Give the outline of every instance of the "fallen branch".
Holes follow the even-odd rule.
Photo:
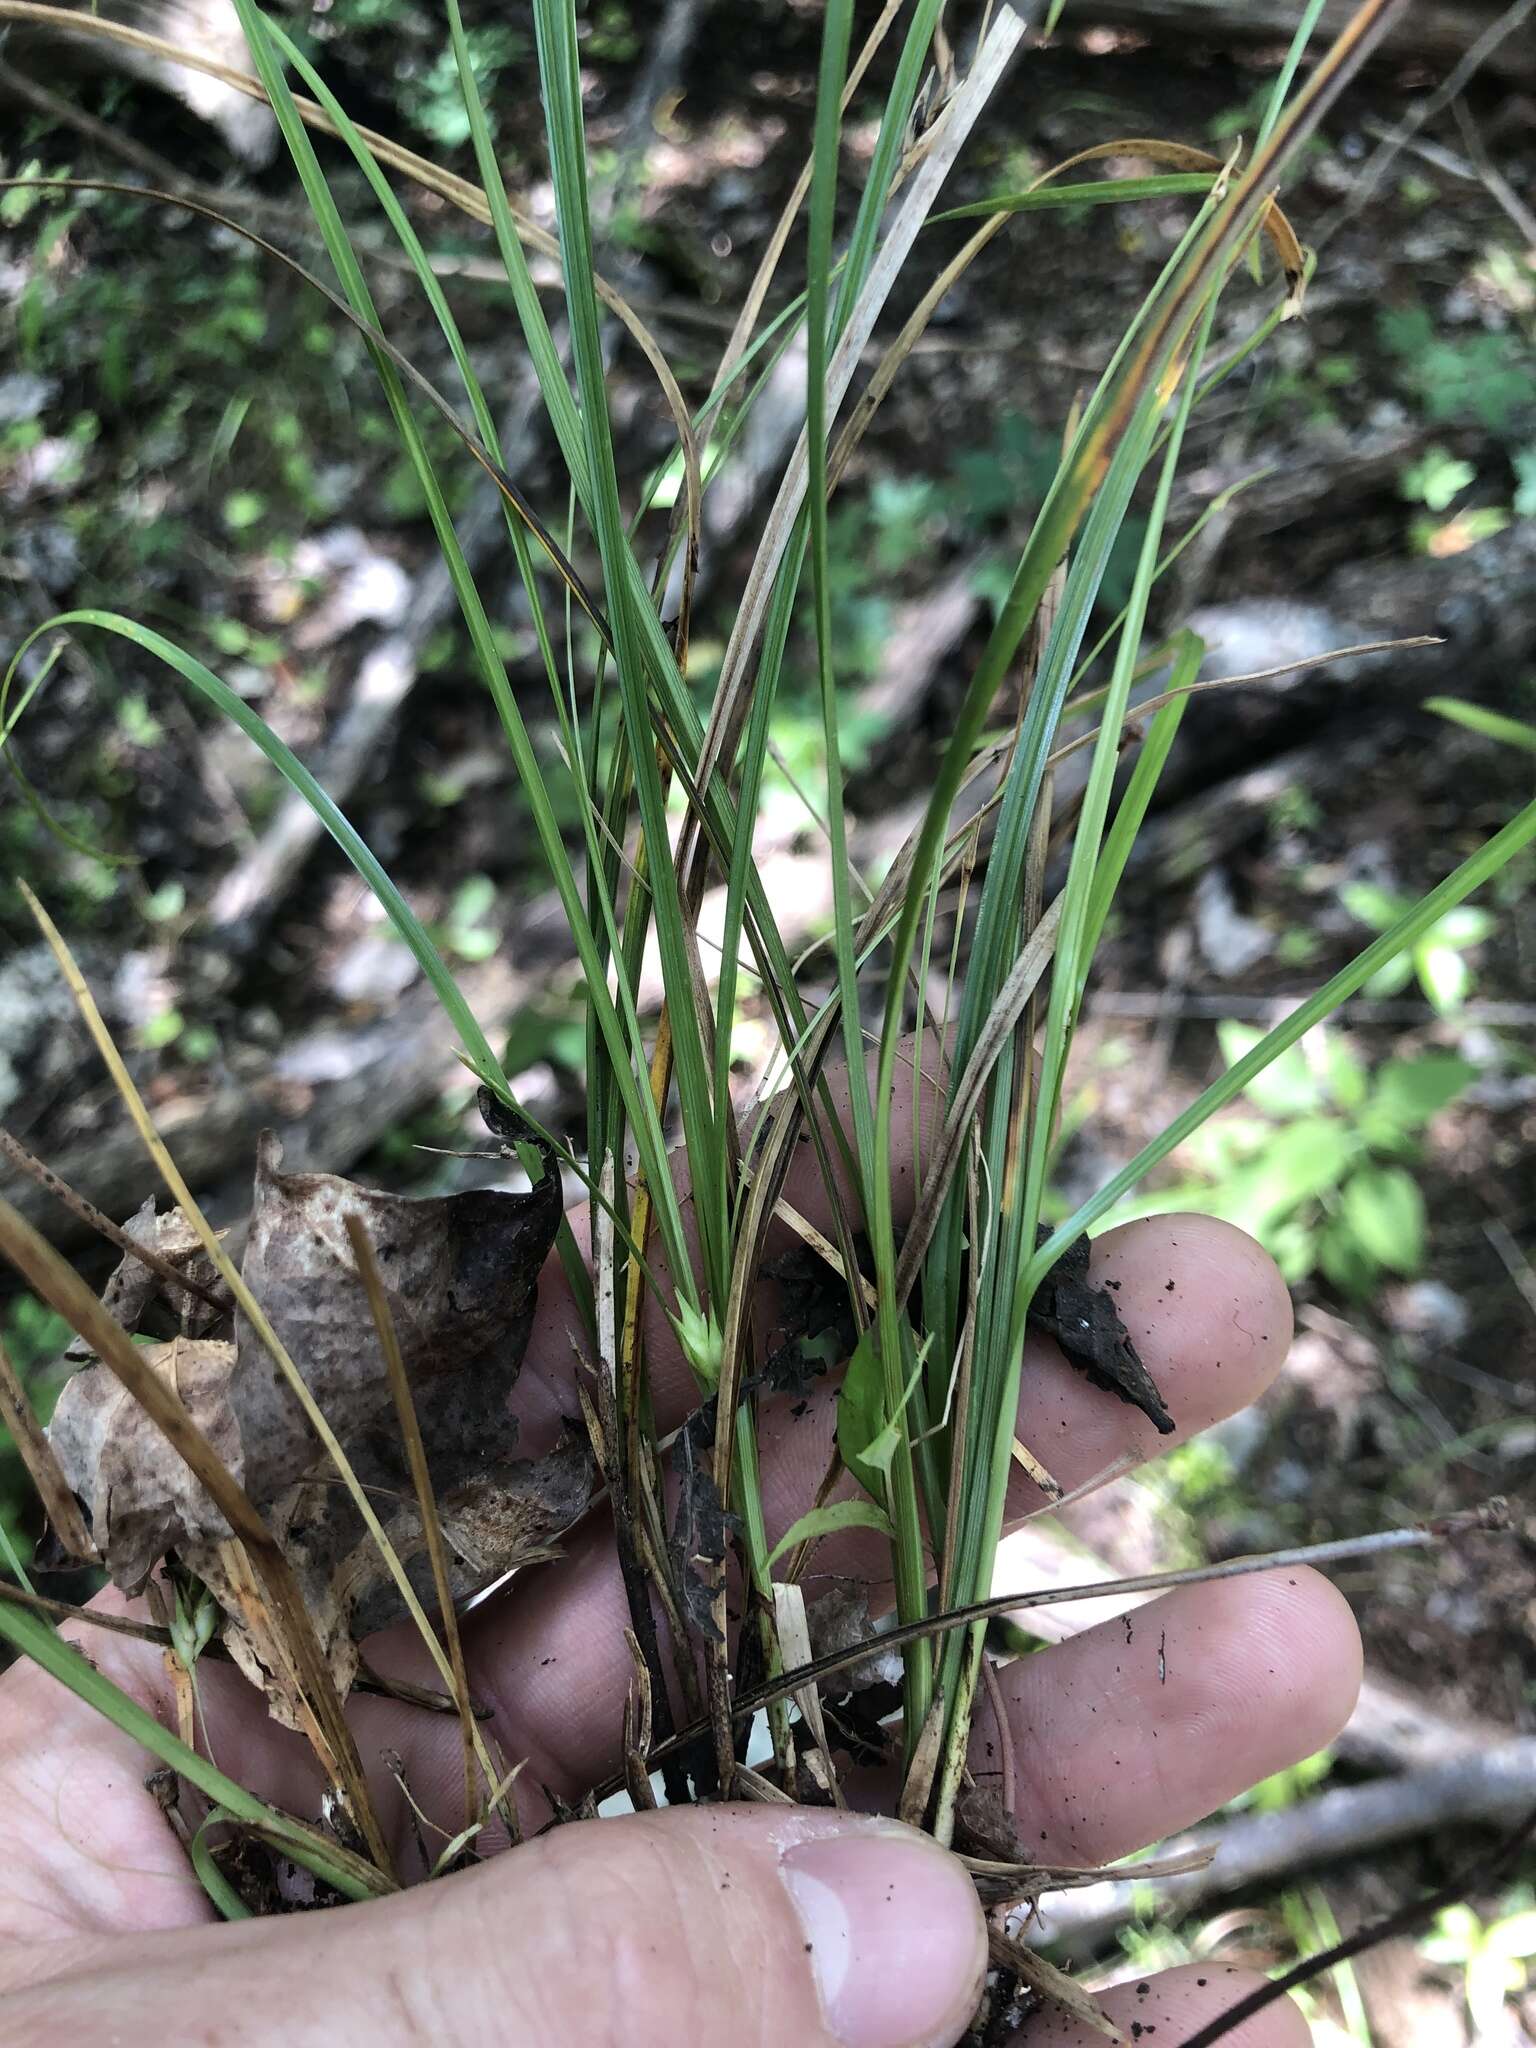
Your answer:
[[[1182,2048],[1214,2048],[1215,2043],[1231,2034],[1237,2027],[1295,1989],[1360,1954],[1419,1927],[1438,1912],[1465,1899],[1474,1889],[1490,1885],[1513,1867],[1536,1827],[1535,1810],[1489,1856],[1467,1868],[1440,1888],[1299,1963],[1279,1977],[1268,1981],[1187,2038]]]
[[[1468,1825],[1498,1825],[1524,1805],[1536,1805],[1536,1737],[1521,1737],[1414,1771],[1357,1786],[1338,1787],[1279,1812],[1249,1814],[1189,1831],[1158,1846],[1157,1855],[1210,1852],[1209,1865],[1159,1886],[1159,1917],[1175,1917],[1252,1886],[1286,1880],[1316,1865],[1365,1854],[1406,1839]],[[1090,1949],[1134,1917],[1135,1879],[1090,1886],[1051,1901],[1037,1937],[1063,1941],[1075,1950]]]
[[[1233,43],[1283,44],[1294,32],[1304,13],[1304,0],[1091,0],[1091,4],[1069,11],[1065,26],[1075,30],[1098,22],[1115,22],[1144,29],[1173,30],[1195,36],[1206,36],[1226,48]],[[1497,20],[1502,10],[1484,0],[1421,0],[1388,33],[1384,53],[1388,58],[1412,55],[1453,60],[1469,51],[1482,31]],[[1491,70],[1513,77],[1529,77],[1536,73],[1536,44],[1508,34],[1480,60]],[[1327,0],[1315,37],[1320,42],[1349,15],[1346,0]]]
[[[421,986],[410,989],[385,1016],[325,1023],[287,1043],[269,1071],[251,1082],[185,1093],[155,1107],[156,1126],[174,1151],[188,1180],[220,1222],[242,1217],[248,1208],[255,1141],[263,1128],[275,1128],[296,1168],[312,1163],[343,1173],[393,1126],[463,1077],[434,992]],[[137,1207],[146,1189],[143,1147],[127,1122],[116,1121],[53,1151],[56,1175],[98,1209],[123,1214]],[[532,980],[497,961],[461,974],[460,983],[476,1015],[494,1038],[530,997]],[[17,1180],[6,1191],[15,1208],[61,1249],[82,1242],[91,1228],[75,1210],[61,1211],[49,1192],[31,1180]],[[537,948],[526,949],[531,976]]]
[[[359,665],[347,706],[311,766],[326,790],[343,809],[384,748],[419,677],[421,653],[438,630],[455,612],[457,599],[445,562],[435,558],[414,592],[403,623],[377,641]],[[304,798],[288,791],[251,852],[224,875],[209,904],[209,919],[215,930],[238,934],[237,953],[250,953],[287,896],[326,828]],[[464,557],[475,574],[490,561],[502,530],[501,494],[493,484],[482,483],[459,529]],[[505,461],[519,467],[531,449],[538,397],[537,384],[530,369],[501,429]]]

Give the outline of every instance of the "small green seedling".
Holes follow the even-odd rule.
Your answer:
[[[1500,1917],[1485,1922],[1469,1904],[1456,1904],[1442,1911],[1419,1947],[1426,1960],[1460,1970],[1473,2038],[1480,2040],[1502,2039],[1506,1998],[1524,1991],[1530,1979],[1529,1962],[1536,1953],[1536,1901],[1529,1887],[1521,1887],[1509,1895]]]
[[[1365,994],[1376,999],[1394,996],[1416,978],[1425,996],[1441,1015],[1451,1015],[1465,1003],[1473,987],[1474,973],[1466,954],[1487,939],[1495,925],[1489,913],[1475,906],[1459,905],[1431,926],[1411,949],[1393,957],[1366,982]],[[1401,915],[1407,900],[1370,882],[1348,884],[1340,893],[1345,909],[1376,932],[1385,931]]]
[[[1446,512],[1459,494],[1476,481],[1477,471],[1472,463],[1454,456],[1441,444],[1434,444],[1404,470],[1400,480],[1401,495],[1410,502],[1421,503],[1432,513]]]
[[[456,890],[439,934],[440,940],[446,951],[461,961],[480,962],[492,957],[499,942],[498,932],[491,920],[495,908],[496,890],[490,878],[481,873],[466,878]]]
[[[1247,1086],[1245,1100],[1253,1112],[1208,1125],[1185,1149],[1201,1178],[1182,1183],[1138,1205],[1138,1214],[1190,1207],[1223,1217],[1259,1237],[1293,1285],[1319,1270],[1338,1289],[1356,1298],[1368,1295],[1386,1273],[1411,1275],[1421,1267],[1425,1245],[1425,1204],[1414,1174],[1423,1128],[1474,1079],[1476,1069],[1456,1055],[1440,1051],[1385,1062],[1373,1076],[1340,1033],[1318,1033],[1280,1056]],[[1245,1055],[1263,1034],[1230,1020],[1217,1027],[1221,1049],[1229,1067]]]

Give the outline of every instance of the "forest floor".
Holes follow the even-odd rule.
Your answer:
[[[1209,698],[1192,708],[1102,956],[1067,1097],[1060,1195],[1101,1183],[1221,1068],[1218,1025],[1271,1023],[1361,947],[1371,905],[1427,889],[1529,795],[1530,761],[1425,709],[1435,693],[1536,717],[1536,278],[1526,246],[1536,195],[1536,110],[1519,89],[1484,77],[1389,157],[1385,140],[1434,79],[1402,61],[1373,69],[1333,117],[1284,203],[1320,258],[1307,309],[1197,417],[1179,501],[1179,529],[1244,480],[1161,585],[1157,626],[1201,632],[1211,675],[1245,671],[1381,638],[1433,633],[1445,644]],[[355,339],[226,230],[118,195],[32,201],[0,196],[6,367],[0,374],[0,636],[7,648],[65,604],[111,605],[196,647],[324,777],[380,683],[399,699],[352,772],[349,812],[508,1037],[521,1095],[551,1125],[582,1128],[580,989],[489,705],[428,565],[431,540]],[[1536,1362],[1536,932],[1529,861],[1503,878],[1489,923],[1450,930],[1400,987],[1351,1004],[1282,1093],[1234,1106],[1217,1141],[1164,1176],[1262,1221],[1295,1273],[1299,1337],[1290,1370],[1250,1423],[1141,1486],[1092,1528],[1110,1563],[1173,1561],[1351,1534],[1509,1494],[1516,1533],[1500,1546],[1409,1557],[1346,1577],[1374,1667],[1450,1715],[1535,1733]],[[37,948],[12,877],[29,880],[81,950],[157,1112],[227,1221],[241,1214],[256,1129],[275,1122],[296,1162],[438,1191],[466,1168],[417,1147],[461,1143],[469,1099],[403,954],[327,843],[271,867],[282,806],[264,763],[128,649],[94,640],[61,662],[19,729],[19,760],[69,842],[12,793],[0,807],[0,1121],[116,1214],[149,1185]],[[1072,402],[1089,387],[1188,214],[1175,201],[1018,219],[952,293],[860,453],[834,511],[855,857],[874,870],[905,834]],[[589,61],[592,133],[611,152],[610,267],[699,397],[807,144],[818,28],[813,8],[707,9],[673,72],[656,80],[621,8],[602,10]],[[967,203],[1111,136],[1164,136],[1222,151],[1251,129],[1275,56],[1082,27],[1028,54],[983,121],[948,201]],[[1354,1099],[1334,1060],[1366,1077],[1434,1051],[1465,1063],[1460,1085],[1413,1139],[1426,1216],[1421,1256],[1352,1287],[1318,1253],[1341,1209]],[[335,5],[319,60],[362,117],[463,168],[464,144],[424,13]],[[284,167],[234,167],[209,133],[144,87],[85,78],[68,95],[319,267]],[[809,941],[827,918],[824,847],[795,790],[821,776],[811,647],[794,642],[760,860]],[[549,448],[523,432],[530,383],[478,232],[419,204],[492,398],[513,422],[517,477],[558,524]],[[769,391],[754,448],[722,489],[705,547],[692,673],[706,695],[782,444]],[[1363,1967],[1371,2038],[1389,2048],[1460,2039],[1459,1980],[1403,1942]],[[1324,1875],[1344,1928],[1444,1878],[1482,1839],[1453,1831]],[[496,81],[508,181],[548,215],[516,30],[470,17]],[[34,100],[3,144],[4,168],[140,176]],[[621,349],[612,372],[624,475],[637,482],[666,450],[666,411],[638,356]],[[445,365],[407,273],[372,265],[387,330],[432,375]],[[1268,1898],[1188,1939],[1285,1956],[1296,1931]],[[500,632],[549,746],[526,610],[506,564]],[[766,1028],[749,999],[737,1027],[742,1101],[763,1081]],[[1224,318],[1229,342],[1253,325],[1274,287],[1239,283]],[[473,533],[488,523],[468,464],[455,508]],[[849,185],[871,138],[856,101],[847,130]],[[7,62],[59,84],[17,41]],[[1476,1902],[1489,1925],[1513,1908],[1504,1892]],[[964,229],[933,229],[937,263]]]

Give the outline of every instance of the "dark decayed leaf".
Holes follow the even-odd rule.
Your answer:
[[[714,1432],[715,1405],[712,1401],[692,1417],[678,1433],[671,1456],[672,1469],[679,1485],[670,1543],[677,1585],[687,1620],[706,1640],[718,1643],[722,1639],[712,1608],[721,1581],[729,1536],[740,1528],[738,1519],[725,1511],[709,1464]]]
[[[584,1431],[568,1425],[557,1447],[545,1457],[499,1460],[437,1489],[438,1513],[448,1557],[448,1581],[456,1605],[513,1569],[557,1554],[558,1538],[581,1516],[591,1496],[593,1466]],[[321,1473],[315,1483],[292,1487],[274,1509],[274,1525],[291,1554],[300,1554],[333,1585],[355,1636],[362,1637],[394,1622],[403,1610],[398,1590],[351,1502]],[[380,1519],[418,1597],[429,1612],[437,1603],[418,1503],[408,1495]]]
[[[768,1391],[804,1397],[817,1379],[851,1353],[859,1335],[845,1278],[812,1248],[798,1243],[763,1269],[777,1290],[778,1311],[771,1345],[764,1360],[760,1382]],[[873,1266],[866,1239],[856,1241],[861,1265]]]
[[[1119,1316],[1111,1292],[1089,1280],[1089,1240],[1085,1235],[1068,1248],[1039,1285],[1029,1316],[1029,1327],[1053,1337],[1071,1363],[1084,1372],[1094,1383],[1140,1410],[1165,1435],[1177,1427]],[[1042,1224],[1037,1241],[1043,1243],[1051,1232]]]
[[[97,1364],[78,1372],[62,1389],[48,1434],[67,1483],[83,1504],[92,1535],[116,1585],[136,1593],[168,1548],[191,1549],[223,1541],[231,1533],[219,1508],[145,1410],[107,1367]],[[226,1340],[178,1338],[165,1345],[143,1347],[144,1358],[175,1390],[236,1481],[244,1482],[244,1452],[229,1396],[236,1347]]]

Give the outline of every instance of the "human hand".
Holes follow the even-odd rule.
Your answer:
[[[0,2048],[54,2038],[152,2048],[173,2042],[403,2045],[512,2038],[532,2048],[603,2042],[688,2048],[940,2048],[959,2039],[974,2009],[986,1960],[985,1928],[968,1875],[929,1840],[877,1817],[787,1807],[715,1806],[564,1826],[464,1873],[371,1905],[219,1925],[144,1779],[152,1760],[37,1668],[22,1664],[0,1678]],[[1107,1862],[1174,1831],[1332,1739],[1350,1712],[1360,1676],[1360,1643],[1345,1602],[1315,1573],[1293,1570],[1195,1586],[999,1671],[1020,1831],[1045,1863]],[[1082,1381],[1047,1342],[1032,1343],[1023,1378],[1019,1433],[1071,1487],[1128,1450],[1149,1456],[1249,1404],[1278,1372],[1292,1331],[1287,1293],[1270,1261],[1243,1235],[1209,1218],[1173,1217],[1132,1224],[1095,1243],[1095,1277],[1117,1280],[1120,1311],[1180,1427],[1172,1440]],[[549,1817],[544,1788],[571,1803],[613,1772],[630,1665],[622,1633],[628,1614],[608,1527],[594,1517],[555,1564],[527,1572],[465,1631],[472,1690],[494,1710],[493,1731],[508,1759],[529,1759],[517,1786],[525,1828]],[[451,1831],[462,1790],[457,1723],[379,1698],[356,1698],[350,1711],[403,1865],[414,1855],[410,1817],[381,1758],[393,1751],[419,1807]],[[268,1722],[258,1697],[226,1666],[198,1667],[211,1752],[223,1770],[295,1813],[315,1813],[321,1788],[308,1750]],[[811,1504],[836,1432],[830,1386],[797,1417],[786,1402],[765,1403],[759,1434],[771,1541]],[[1253,1987],[1248,1973],[1206,1964],[1109,1992],[1105,2009],[1152,2048],[1169,2048]],[[524,1450],[544,1449],[573,1403],[575,1313],[552,1261],[516,1398]],[[158,1653],[128,1639],[71,1629],[102,1670],[169,1719],[169,1686]],[[663,1428],[676,1425],[697,1395],[659,1314],[648,1336],[654,1394]],[[877,1610],[886,1594],[883,1545],[859,1531],[820,1546],[814,1567],[868,1578]],[[1282,2003],[1231,2034],[1232,2048],[1301,2048],[1307,2032],[1295,2008]],[[374,1668],[431,1685],[436,1676],[409,1630],[370,1644]],[[1040,2015],[1020,2035],[1020,2048],[1063,2048],[1093,2039],[1062,2015]],[[814,1217],[821,1205],[808,1166],[798,1161],[788,1198]],[[972,1767],[986,1771],[1000,1732],[983,1712],[973,1738]],[[1022,1479],[1009,1499],[1015,1517],[1039,1503]]]

